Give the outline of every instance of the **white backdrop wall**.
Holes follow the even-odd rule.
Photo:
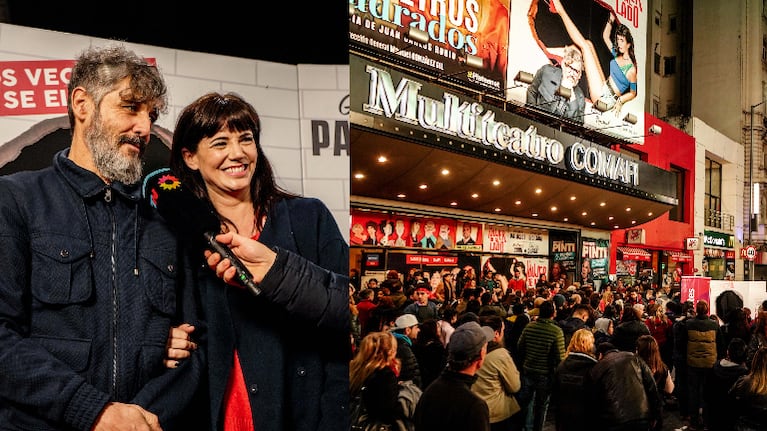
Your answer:
[[[262,119],[262,145],[273,166],[280,185],[296,193],[321,199],[332,210],[342,233],[349,239],[349,130],[348,119],[349,65],[293,65],[136,44],[125,44],[142,56],[155,58],[168,83],[170,110],[156,122],[158,126],[172,132],[178,112],[191,101],[208,91],[237,92],[254,105]],[[0,62],[48,60],[71,60],[87,46],[109,43],[104,39],[0,23]],[[63,114],[0,116],[0,149],[41,122]],[[0,92],[5,92],[0,78]]]

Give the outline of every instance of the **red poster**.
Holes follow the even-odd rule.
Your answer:
[[[683,276],[681,284],[681,301],[691,301],[694,303],[702,299],[707,301],[711,306],[710,295],[710,285],[711,277],[703,277]]]
[[[67,114],[67,89],[74,60],[39,60],[37,61],[12,61],[0,62],[0,116],[51,114]],[[147,59],[151,64],[155,64],[155,59]]]

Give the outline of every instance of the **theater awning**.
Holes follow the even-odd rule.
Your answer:
[[[670,257],[671,261],[680,262],[691,262],[693,261],[693,257],[689,254],[687,252],[673,251],[667,251],[666,254]]]
[[[628,247],[618,247],[618,252],[621,253],[622,259],[620,260],[630,260],[651,261],[651,253],[645,249],[640,248]]]

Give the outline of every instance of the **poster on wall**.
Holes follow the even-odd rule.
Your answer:
[[[350,232],[350,245],[390,247],[405,247],[431,249],[456,249],[456,220],[441,218],[415,217],[407,217],[375,212],[353,211]]]
[[[699,300],[705,300],[711,305],[710,296],[710,288],[711,278],[707,277],[683,276],[681,282],[681,295],[680,299],[682,302],[691,301],[695,304]]]
[[[619,136],[635,142],[643,142],[645,90],[642,84],[645,80],[647,17],[648,9],[641,0],[620,0],[608,2],[599,0],[513,0],[511,10],[508,76],[509,86],[506,98],[532,109],[614,136]]]
[[[382,57],[409,64],[412,69],[424,70],[435,77],[448,79],[469,87],[501,95],[506,87],[509,37],[509,18],[510,0],[473,0],[417,2],[409,0],[349,0],[349,19],[350,45],[355,48]]]
[[[518,255],[548,255],[549,246],[548,243],[548,232],[544,230],[517,227],[502,225],[485,225],[484,251],[489,252],[495,252],[508,253]]]
[[[484,256],[482,259],[482,266],[483,270],[488,269],[493,272],[502,275],[509,283],[509,288],[513,288],[515,280],[519,280],[520,286],[520,290],[525,290],[531,288],[535,288],[540,275],[549,273],[549,260],[545,258],[517,256]]]
[[[609,264],[608,265],[609,251],[609,240],[601,239],[583,238],[581,244],[581,263],[580,280],[581,284],[589,284],[594,286],[596,290],[600,289],[602,283],[607,281]]]
[[[483,242],[483,231],[481,223],[465,222],[459,221],[457,226],[456,249],[468,251],[481,251]]]
[[[577,258],[577,238],[576,234],[569,232],[561,232],[553,231],[550,233],[551,265],[548,280],[553,283],[560,279],[565,287],[572,284],[576,272]]]

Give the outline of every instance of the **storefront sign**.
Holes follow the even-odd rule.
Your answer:
[[[442,256],[422,255],[408,254],[406,257],[406,263],[410,265],[410,264],[433,265],[457,265],[458,261],[458,258],[454,256]]]
[[[362,107],[365,112],[394,119],[401,122],[420,126],[424,129],[454,136],[505,152],[551,165],[557,165],[564,161],[570,170],[634,186],[639,184],[639,166],[636,161],[622,157],[619,153],[603,147],[577,142],[567,147],[556,139],[538,134],[537,128],[533,125],[523,129],[496,120],[496,112],[475,101],[461,100],[460,96],[444,91],[440,100],[421,95],[423,84],[403,76],[396,85],[389,71],[370,64],[366,68],[370,80],[368,100]]]
[[[626,234],[626,242],[630,244],[645,244],[645,229],[627,229]]]
[[[688,237],[690,238],[686,238],[686,250],[699,250],[701,242],[699,238],[697,237]]]
[[[703,246],[712,246],[724,248],[734,248],[734,236],[721,233],[713,231],[705,231],[703,238]]]

